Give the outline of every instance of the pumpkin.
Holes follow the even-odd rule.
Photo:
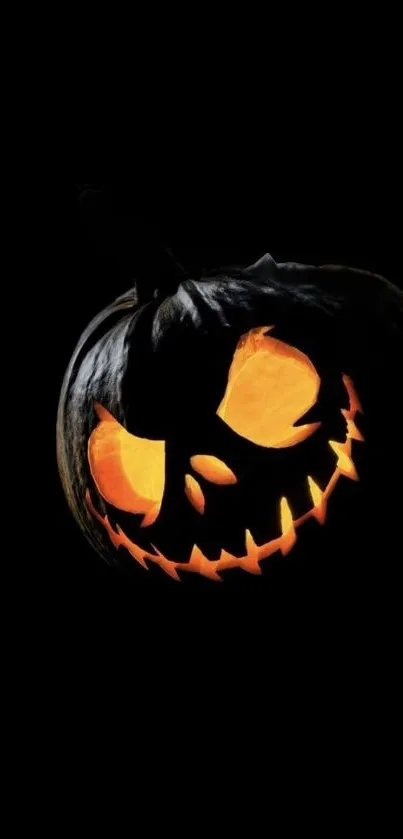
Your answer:
[[[138,297],[136,288],[119,298],[95,318],[80,339],[65,376],[60,397],[57,427],[58,465],[67,500],[83,532],[101,556],[114,563],[124,556],[146,569],[156,566],[177,581],[192,572],[218,582],[232,568],[259,575],[271,556],[289,556],[308,521],[325,528],[329,509],[348,482],[360,493],[360,470],[372,445],[374,417],[382,416],[401,334],[402,295],[391,283],[367,272],[338,266],[307,266],[294,263],[278,264],[267,254],[254,265],[179,283],[179,287],[156,291],[145,300]]]

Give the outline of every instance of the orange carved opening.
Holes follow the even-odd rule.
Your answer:
[[[261,327],[251,330],[243,336],[238,343],[229,372],[227,387],[222,401],[217,411],[222,420],[241,436],[260,446],[275,448],[293,446],[305,439],[316,431],[321,423],[313,423],[294,427],[294,423],[304,415],[316,402],[320,386],[320,378],[310,359],[301,351],[264,333],[274,327]]]

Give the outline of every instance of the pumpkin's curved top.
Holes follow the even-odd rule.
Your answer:
[[[302,350],[322,368],[334,369],[350,375],[358,383],[365,400],[373,391],[374,376],[378,379],[377,396],[386,399],[386,383],[396,377],[396,366],[401,354],[403,327],[403,294],[384,278],[366,271],[335,265],[312,266],[295,263],[277,263],[268,253],[247,268],[232,267],[198,279],[187,279],[180,283],[176,291],[163,299],[158,297],[135,313],[127,332],[127,364],[123,378],[123,391],[126,417],[130,427],[135,418],[131,409],[132,395],[136,393],[136,420],[139,424],[137,404],[150,405],[157,426],[159,412],[173,410],[178,416],[189,410],[201,410],[200,397],[208,383],[210,392],[220,399],[225,373],[240,335],[264,324],[274,325],[275,336]],[[141,433],[141,426],[133,424],[133,433]],[[147,423],[155,423],[149,416]]]
[[[362,320],[371,316],[377,321],[389,320],[388,327],[397,326],[403,311],[403,293],[384,278],[364,270],[337,265],[314,266],[291,262],[277,264],[269,254],[265,254],[254,264],[245,268],[233,267],[227,271],[219,271],[198,279],[187,279],[180,283],[176,292],[161,301],[154,320],[152,337],[155,345],[171,322],[184,325],[191,323],[196,327],[232,326],[234,321],[247,317],[247,313],[264,303],[272,310],[273,317],[292,317],[308,310],[319,319],[325,317],[334,318],[342,312],[352,314]]]

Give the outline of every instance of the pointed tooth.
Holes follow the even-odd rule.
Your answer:
[[[254,555],[255,553],[257,556],[257,546],[252,534],[250,530],[246,530],[245,533],[245,541],[246,547],[248,554]]]
[[[143,553],[134,543],[130,544],[128,542],[125,546],[130,554],[145,570],[149,571],[149,567],[145,561]],[[121,543],[117,544],[112,540],[115,547],[119,547]]]
[[[280,512],[282,536],[281,539],[281,551],[285,557],[295,544],[297,538],[290,508],[287,500],[284,496],[280,502]]]
[[[217,582],[223,582],[223,578],[219,575],[215,567],[215,562],[207,562],[202,565],[200,572],[204,577],[212,581]]]
[[[289,532],[293,526],[292,514],[287,500],[284,496],[280,502],[281,524],[282,533],[284,534]]]
[[[194,571],[211,580],[219,582],[223,581],[221,577],[217,573],[216,569],[217,561],[209,561],[197,544],[195,544],[192,549],[189,563],[183,567],[183,571]]]
[[[262,575],[262,570],[260,567],[258,559],[254,560],[247,558],[240,562],[240,567],[249,573],[256,575]]]
[[[161,564],[161,566],[165,572],[167,574],[173,579],[176,581],[181,582],[181,579],[175,567],[168,561],[165,563]]]
[[[237,562],[238,558],[234,556],[235,555],[225,549],[222,549],[220,553],[219,561],[222,562],[233,561]]]
[[[362,407],[356,390],[353,383],[351,378],[347,375],[343,375],[343,381],[346,389],[348,393],[350,405],[350,411],[353,412],[357,411],[363,413]]]
[[[335,441],[329,441],[329,445],[333,450],[338,458],[337,467],[341,474],[350,479],[357,481],[359,478],[349,451],[348,441],[345,443],[339,443]]]
[[[258,575],[262,573],[259,563],[259,551],[257,546],[250,531],[246,529],[245,536],[245,540],[247,555],[241,562],[241,567],[250,573]]]
[[[315,507],[319,507],[322,501],[323,494],[320,488],[309,475],[307,478],[312,499],[313,503]]]
[[[349,438],[360,442],[364,442],[364,438],[353,419],[347,419],[348,435]]]
[[[163,571],[175,580],[181,583],[181,579],[176,570],[176,563],[166,557],[155,545],[151,543],[151,547],[155,552],[155,556],[148,552],[145,554],[146,558],[154,562],[161,567]]]
[[[199,571],[201,567],[203,561],[205,557],[203,553],[196,543],[195,545],[194,543],[191,553],[189,561],[188,566],[193,569]]]
[[[314,481],[311,476],[307,476],[308,483],[310,492],[314,507],[313,506],[312,514],[316,519],[319,523],[323,524],[325,522],[326,514],[326,503],[323,492],[318,485]]]

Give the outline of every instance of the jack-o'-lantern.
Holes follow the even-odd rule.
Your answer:
[[[401,294],[383,279],[353,269],[276,264],[268,254],[250,268],[181,283],[176,291],[162,298],[158,293],[142,306],[134,291],[120,298],[92,322],[82,337],[67,372],[60,400],[58,423],[58,461],[63,484],[70,506],[89,540],[104,558],[118,558],[123,552],[146,569],[156,566],[178,581],[191,572],[219,581],[226,570],[237,568],[258,575],[272,555],[288,556],[308,520],[325,527],[329,505],[346,480],[359,484],[358,451],[366,449],[366,400],[371,407],[371,342],[393,313],[401,310]],[[360,320],[359,304],[366,282],[368,310]]]

